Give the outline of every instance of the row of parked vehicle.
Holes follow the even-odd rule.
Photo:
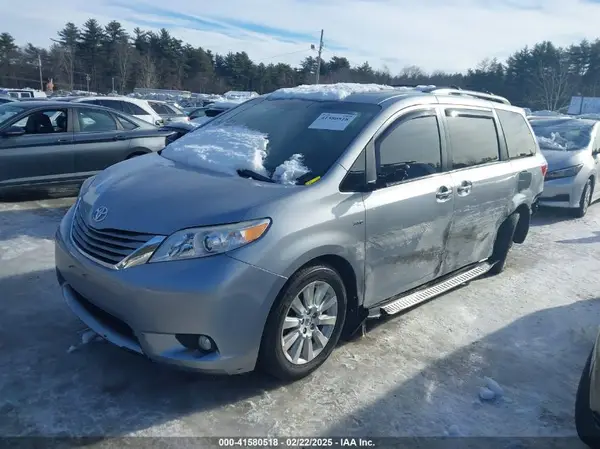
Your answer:
[[[44,99],[0,99],[0,189],[13,189],[28,186],[79,182],[118,162],[162,149],[169,143],[197,128],[200,124],[237,105],[237,102],[222,102],[194,109],[189,116],[164,102],[144,100],[126,97],[101,97],[84,96]],[[169,108],[175,112],[170,115],[159,107]]]

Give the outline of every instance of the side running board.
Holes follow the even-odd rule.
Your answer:
[[[418,291],[410,293],[380,307],[381,311],[389,315],[393,315],[446,292],[485,274],[495,265],[486,261],[478,264],[474,267],[434,285]]]

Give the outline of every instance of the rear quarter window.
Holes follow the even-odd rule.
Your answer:
[[[532,156],[536,154],[537,148],[535,139],[530,130],[526,118],[517,112],[498,109],[496,111],[504,134],[510,160],[515,159]]]
[[[129,102],[121,102],[123,103],[124,111],[132,115],[149,115],[149,113],[147,112],[139,106],[133,103]]]

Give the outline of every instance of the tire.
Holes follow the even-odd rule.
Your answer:
[[[591,363],[592,353],[590,353],[580,379],[577,391],[575,405],[575,424],[578,436],[586,445],[593,449],[600,449],[600,429],[595,420],[589,403],[590,383],[590,375],[589,375]]]
[[[489,270],[488,275],[493,276],[499,274],[504,270],[508,254],[513,244],[513,239],[519,218],[519,213],[513,213],[500,225],[494,245],[492,256],[490,257],[490,261],[495,263],[493,267]]]
[[[575,218],[581,218],[585,216],[591,202],[593,191],[593,185],[591,177],[586,183],[580,199],[579,207],[573,210],[573,214]]]
[[[322,365],[332,352],[339,340],[345,321],[347,305],[347,296],[344,284],[339,274],[328,266],[319,264],[306,267],[292,276],[278,300],[272,308],[267,319],[259,353],[259,366],[265,372],[281,380],[290,381],[305,377]],[[331,317],[335,316],[335,324],[323,324],[305,317],[304,323],[297,312],[299,300],[306,311],[311,304],[303,292],[307,287],[327,290],[321,305],[328,308],[322,310],[322,317],[327,316],[328,322],[332,322]],[[335,308],[328,305],[334,295],[337,302]],[[319,334],[329,337],[323,346]],[[314,358],[310,358],[309,348],[318,353]],[[293,343],[286,351],[284,341]],[[314,305],[312,308],[316,315],[320,313]],[[284,322],[288,323],[288,328],[284,330]],[[298,320],[297,326],[294,320]]]

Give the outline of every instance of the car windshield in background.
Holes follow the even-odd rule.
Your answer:
[[[573,151],[579,150],[585,148],[590,143],[591,135],[595,122],[589,120],[569,119],[561,119],[557,120],[546,120],[532,121],[531,124],[537,139],[542,150]]]
[[[2,126],[6,121],[10,120],[13,116],[17,115],[26,110],[26,108],[15,104],[14,101],[10,103],[5,103],[0,105],[0,126]]]
[[[313,101],[294,99],[276,100],[262,99],[257,101],[250,101],[215,118],[198,130],[175,142],[178,146],[171,151],[169,147],[161,153],[166,157],[184,162],[197,158],[187,157],[180,153],[188,152],[190,157],[196,151],[199,160],[209,160],[228,151],[237,156],[241,152],[240,147],[246,153],[250,163],[244,167],[239,159],[232,163],[240,164],[235,169],[254,169],[256,165],[256,154],[261,155],[260,168],[263,173],[272,178],[280,178],[282,173],[294,171],[296,179],[299,173],[315,177],[324,175],[370,120],[381,110],[380,106],[373,104],[326,101]],[[296,182],[288,177],[283,183],[290,184]]]
[[[216,109],[207,109],[205,110],[203,115],[207,117],[215,117],[225,111],[224,109],[218,109],[214,108]]]

